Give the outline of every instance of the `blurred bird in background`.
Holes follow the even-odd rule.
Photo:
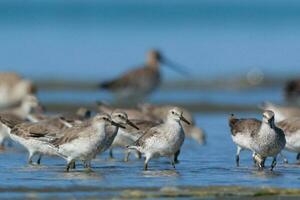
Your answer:
[[[30,80],[23,79],[21,76],[13,72],[1,72],[0,75],[0,107],[1,109],[16,105],[17,104],[21,103],[24,97],[28,96],[27,95],[36,93],[36,88]]]
[[[116,94],[117,102],[119,103],[134,104],[142,101],[150,94],[160,85],[161,81],[160,65],[162,64],[169,67],[175,71],[181,74],[189,74],[183,68],[169,60],[164,56],[157,50],[150,50],[147,54],[147,58],[146,63],[139,68],[134,69],[127,72],[118,77],[118,78],[100,83],[99,86],[101,89],[105,89],[113,92]],[[126,98],[126,102],[124,101]]]

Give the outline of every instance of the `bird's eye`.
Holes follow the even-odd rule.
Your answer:
[[[172,110],[172,114],[175,114],[174,110],[173,112]]]
[[[120,114],[117,116],[122,117]]]

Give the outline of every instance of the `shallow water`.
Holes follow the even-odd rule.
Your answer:
[[[202,146],[189,139],[185,141],[180,158],[180,162],[174,171],[167,159],[151,160],[149,171],[143,171],[143,164],[142,160],[137,160],[133,155],[128,163],[122,161],[123,155],[121,150],[115,151],[115,160],[108,159],[107,152],[97,158],[93,163],[93,172],[85,172],[80,164],[75,171],[67,173],[63,172],[65,163],[63,160],[55,157],[44,157],[41,166],[30,166],[26,164],[26,154],[22,148],[8,148],[8,150],[0,154],[0,190],[8,191],[0,194],[3,197],[17,197],[30,195],[26,191],[38,189],[43,191],[36,192],[39,196],[44,195],[48,197],[52,195],[59,195],[60,192],[67,197],[82,197],[86,194],[105,195],[112,196],[127,188],[145,188],[178,186],[227,186],[234,185],[239,186],[262,187],[299,188],[300,184],[299,179],[299,175],[300,165],[296,164],[295,159],[295,154],[287,154],[291,164],[283,164],[282,160],[278,158],[278,164],[273,173],[267,169],[263,171],[259,171],[253,166],[250,152],[243,152],[241,155],[241,163],[240,167],[235,167],[235,147],[232,142],[227,124],[227,114],[196,114],[197,124],[205,129],[207,133],[208,141],[206,145]],[[257,117],[257,114],[244,113],[243,116]],[[21,187],[24,191],[16,192]]]

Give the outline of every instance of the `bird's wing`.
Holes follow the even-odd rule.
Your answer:
[[[231,128],[232,135],[241,134],[247,134],[253,137],[258,134],[259,131],[261,126],[261,121],[256,119],[240,119],[234,123]]]
[[[154,127],[153,127],[147,131],[133,144],[136,146],[143,146],[146,141],[151,138],[157,135],[161,134],[161,132],[158,126]]]
[[[80,126],[76,126],[74,127],[68,128],[62,131],[61,134],[62,136],[53,140],[51,143],[53,144],[51,145],[57,146],[55,147],[62,145],[66,143],[68,143],[82,136],[82,132],[88,127]]]
[[[300,130],[300,118],[290,118],[288,119],[287,119],[277,123],[276,126],[282,129],[286,135],[295,133],[296,132],[299,130]]]
[[[100,87],[113,90],[118,90],[119,88],[123,88],[132,87],[137,81],[137,79],[144,77],[145,72],[146,68],[136,68],[124,74],[117,78],[116,79],[101,83]]]
[[[16,125],[24,122],[25,121],[21,118],[15,115],[7,113],[1,113],[0,116],[0,121],[5,125],[10,128],[12,128]]]

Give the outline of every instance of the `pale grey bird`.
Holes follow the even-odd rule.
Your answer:
[[[190,123],[183,116],[182,111],[178,108],[174,108],[170,110],[166,120],[165,119],[163,124],[153,127],[150,129],[132,145],[127,147],[130,149],[134,149],[140,152],[145,155],[144,170],[148,170],[148,163],[152,157],[169,157],[172,165],[175,169],[175,153],[179,151],[184,141],[185,135],[180,121],[184,121],[188,124]]]
[[[259,167],[260,168],[264,168],[264,163],[266,158],[269,157],[273,157],[272,165],[271,166],[271,171],[276,165],[276,159],[278,154],[284,149],[286,142],[285,136],[283,131],[275,125],[275,117],[274,112],[267,110],[263,112],[263,118],[259,131],[255,132],[253,132],[252,137],[252,139],[250,143],[250,147],[251,149],[255,154],[254,158]]]
[[[56,140],[52,141],[50,146],[54,148],[59,155],[67,161],[66,172],[70,169],[76,160],[83,161],[86,165],[89,170],[91,167],[91,160],[94,158],[100,148],[105,145],[107,135],[105,130],[108,125],[113,124],[111,125],[121,126],[111,120],[111,117],[107,114],[98,114],[92,118],[89,125],[87,123],[69,128],[63,131],[63,136]]]
[[[256,135],[258,131],[259,132],[261,125],[261,121],[258,120],[253,118],[247,119],[236,119],[232,113],[229,119],[229,125],[231,132],[231,136],[233,141],[236,145],[237,146],[236,159],[236,165],[239,166],[240,154],[242,150],[251,150],[250,144],[253,138],[252,138],[255,133]]]
[[[200,144],[205,144],[206,140],[206,136],[204,130],[196,126],[193,114],[186,109],[179,107],[183,112],[185,114],[185,118],[190,122],[191,122],[191,125],[187,125],[186,123],[182,123],[182,126],[184,130],[186,136],[191,138],[198,142]],[[153,120],[163,122],[163,120],[167,118],[168,113],[171,108],[176,107],[173,105],[157,105],[146,103],[144,104],[140,104],[139,107],[143,113],[144,115]]]

